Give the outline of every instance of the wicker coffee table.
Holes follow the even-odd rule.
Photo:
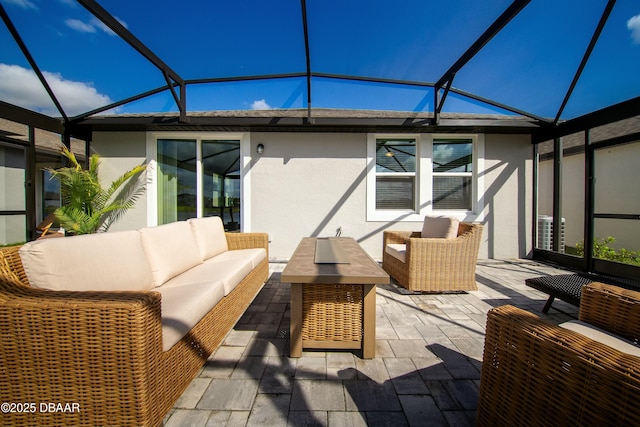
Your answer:
[[[375,358],[375,348],[376,284],[388,284],[390,280],[389,275],[351,238],[331,238],[325,239],[303,238],[281,275],[281,282],[291,283],[291,319],[290,324],[291,346],[290,353],[291,357],[300,357],[303,348],[326,349],[362,349],[363,358]]]

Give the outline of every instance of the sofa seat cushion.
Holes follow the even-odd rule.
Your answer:
[[[241,249],[230,251],[229,256],[235,257],[236,256],[241,257],[245,257],[251,261],[252,269],[256,268],[266,257],[266,250],[263,248],[252,248],[248,249]]]
[[[406,244],[387,244],[385,248],[385,252],[390,255],[402,262],[406,263]]]
[[[197,218],[193,218],[188,220],[191,229],[198,246],[202,259],[206,260],[215,256],[228,250],[228,246],[223,224],[220,217],[214,216],[215,217]]]
[[[178,342],[213,308],[224,296],[224,287],[221,281],[200,281],[171,286],[163,286],[153,289],[161,294],[161,312],[163,351],[168,351]]]
[[[441,238],[452,239],[457,237],[459,224],[459,220],[455,218],[440,216],[436,217],[432,216],[425,216],[421,236],[423,238]]]
[[[585,322],[577,320],[572,320],[558,325],[564,328],[580,333],[580,334],[613,348],[624,353],[640,357],[640,347],[636,345],[632,342],[602,329]]]
[[[185,220],[155,227],[150,227],[139,229],[142,241],[153,275],[154,287],[160,286],[168,280],[197,265],[202,263],[202,258],[189,224]]]
[[[223,283],[225,296],[229,293],[254,269],[251,255],[254,252],[245,252],[248,250],[234,250],[225,252],[212,258],[197,266],[181,274],[166,282],[162,287],[167,287],[180,286],[184,284],[212,281],[219,281]]]
[[[90,291],[144,291],[152,288],[153,278],[140,235],[136,230],[83,235],[53,239],[42,239],[30,242],[22,246],[19,252],[29,284],[34,287],[55,290]]]

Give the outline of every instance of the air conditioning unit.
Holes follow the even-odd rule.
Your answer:
[[[553,250],[552,238],[553,234],[553,217],[545,215],[538,215],[538,232],[537,247],[540,249],[549,250]],[[559,237],[560,241],[559,251],[564,254],[565,248],[565,219],[562,217],[561,224],[561,228]]]

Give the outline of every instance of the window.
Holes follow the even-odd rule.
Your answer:
[[[433,210],[472,210],[472,199],[473,193],[472,189],[473,167],[473,144],[471,140],[446,139],[433,139],[433,146]]]
[[[416,174],[416,139],[376,139],[376,210],[401,209],[415,210]]]
[[[389,135],[379,135],[369,134],[367,141],[368,164],[367,185],[367,221],[421,221],[425,215],[447,215],[458,216],[467,220],[479,220],[478,214],[482,209],[483,180],[478,171],[483,169],[484,145],[484,135],[401,134]]]

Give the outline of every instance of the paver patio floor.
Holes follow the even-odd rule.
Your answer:
[[[577,317],[578,309],[557,299],[546,316],[540,312],[548,296],[524,285],[524,279],[547,274],[562,274],[564,270],[529,260],[480,260],[477,270],[478,291],[459,294],[425,294],[411,293],[396,285],[378,286],[376,318],[376,358],[368,360],[362,359],[360,351],[304,351],[301,358],[289,358],[289,284],[280,282],[280,273],[287,263],[270,263],[270,278],[244,315],[183,394],[165,420],[165,427],[275,426],[473,426],[475,421],[484,338],[485,313],[492,307],[511,304],[533,312],[556,323]]]

